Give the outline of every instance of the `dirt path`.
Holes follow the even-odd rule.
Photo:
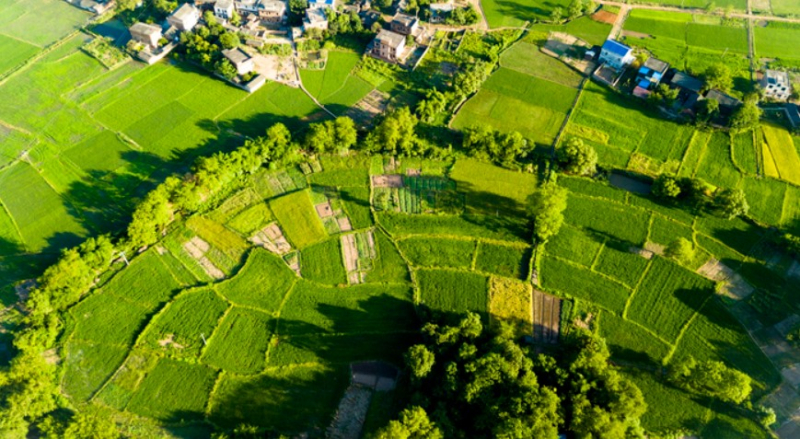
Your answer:
[[[619,8],[620,10],[614,23],[608,38],[611,39],[617,39],[621,35],[625,20],[626,20],[632,6],[625,4]]]
[[[621,7],[619,8],[627,7],[631,9],[643,9],[695,14],[704,15],[714,15],[703,9],[691,8],[683,8],[657,5],[637,4],[628,4],[616,1],[606,0],[596,0],[600,4]],[[729,17],[744,19],[756,19],[760,21],[770,21],[794,23],[800,23],[800,18],[789,18],[770,15],[753,15],[748,2],[748,12],[744,13],[738,12],[731,13]]]
[[[295,41],[292,40],[291,44],[293,52],[292,60],[294,68],[296,79],[295,79],[298,86],[316,105],[330,115],[331,117],[336,118],[337,116],[320,103],[304,86],[301,79],[298,62],[299,54]]]

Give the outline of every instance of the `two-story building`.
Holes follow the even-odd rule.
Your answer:
[[[376,57],[392,62],[398,62],[405,47],[406,36],[387,30],[383,29],[378,34],[374,40],[372,45],[371,54]]]
[[[234,0],[217,0],[214,5],[214,15],[218,18],[224,20],[228,20],[232,17],[235,10],[234,7]]]
[[[627,46],[614,40],[606,40],[601,49],[599,60],[602,63],[614,69],[619,70],[633,62],[635,58],[633,55],[633,49]]]
[[[767,70],[759,82],[764,92],[765,97],[782,101],[788,100],[792,93],[792,89],[788,74],[784,71],[772,70]]]
[[[286,21],[287,17],[287,7],[285,1],[273,0],[262,0],[259,5],[258,10],[258,15],[262,22],[269,23],[282,23]]]
[[[310,29],[317,29],[326,30],[328,27],[328,20],[327,15],[324,8],[307,8],[305,14],[303,21],[303,27],[304,31],[308,31]]]
[[[190,31],[195,27],[199,20],[201,15],[199,10],[195,6],[188,3],[185,3],[179,7],[169,16],[167,18],[168,23],[181,31]]]
[[[162,28],[159,26],[138,22],[129,28],[133,40],[146,45],[152,48],[157,48],[159,40],[162,38]]]

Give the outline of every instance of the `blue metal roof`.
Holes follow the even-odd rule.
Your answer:
[[[644,66],[640,68],[639,73],[641,75],[647,75],[650,73],[650,69]]]
[[[642,88],[647,89],[650,87],[651,82],[647,80],[643,80],[637,85]]]
[[[602,47],[602,50],[607,51],[622,57],[626,56],[632,49],[614,40],[606,40]]]

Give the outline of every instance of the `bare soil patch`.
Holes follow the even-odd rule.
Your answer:
[[[390,174],[388,175],[376,175],[372,176],[372,186],[376,188],[403,188],[403,179],[401,175]]]
[[[725,284],[720,292],[725,295],[735,300],[741,300],[746,298],[756,290],[737,273],[732,269],[716,259],[712,258],[696,271],[701,275],[717,282],[724,282]]]
[[[632,246],[630,247],[629,248],[629,252],[637,255],[641,257],[649,260],[653,258],[654,252],[645,248],[641,248],[633,246]]]
[[[558,342],[560,327],[561,305],[561,299],[547,294],[535,289],[533,291],[533,338],[535,343],[542,343],[553,344]]]
[[[617,17],[617,14],[605,10],[601,10],[592,15],[591,14],[591,19],[599,22],[613,25],[616,21]]]
[[[638,32],[626,30],[623,30],[622,35],[625,36],[629,36],[637,38],[643,38],[641,39],[647,38],[651,38],[651,35],[649,34]]]
[[[252,242],[265,248],[271,252],[279,255],[283,255],[291,251],[291,246],[284,236],[282,231],[276,222],[273,222],[265,227],[250,238]]]
[[[207,274],[214,279],[221,279],[225,277],[225,273],[213,264],[205,255],[210,250],[210,245],[200,237],[196,236],[183,244],[184,249],[192,258],[196,260]]]

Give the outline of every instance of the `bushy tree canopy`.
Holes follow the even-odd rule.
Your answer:
[[[557,157],[560,164],[567,172],[582,175],[590,175],[596,173],[596,166],[598,158],[597,154],[593,147],[586,145],[580,138],[569,138],[557,151]]]
[[[529,211],[533,220],[533,232],[535,237],[544,243],[557,234],[564,220],[563,213],[567,205],[567,189],[558,186],[555,182],[547,182],[535,190],[529,201]]]

